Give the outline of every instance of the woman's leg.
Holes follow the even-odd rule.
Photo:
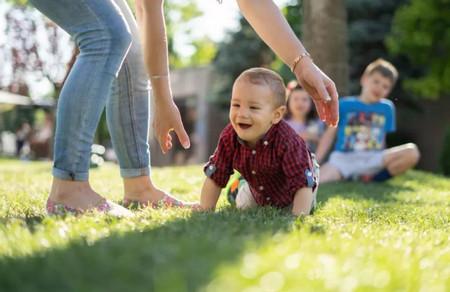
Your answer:
[[[124,183],[124,196],[126,200],[145,202],[156,202],[164,197],[164,193],[153,185],[150,175],[149,126],[150,122],[149,115],[150,87],[144,62],[138,28],[134,17],[125,0],[113,0],[118,6],[127,22],[132,35],[132,44],[120,70],[118,77],[113,83],[111,96],[106,106],[107,120],[112,142],[117,155]]]
[[[68,77],[59,97],[55,138],[53,174],[54,178],[49,199],[58,203],[63,203],[73,208],[87,209],[98,203],[101,197],[92,190],[88,182],[88,174],[91,146],[97,125],[102,111],[110,94],[111,84],[117,75],[131,43],[131,36],[128,28],[117,6],[110,0],[60,0],[56,1],[48,0],[31,0],[32,4],[71,35],[80,49],[80,53]]]

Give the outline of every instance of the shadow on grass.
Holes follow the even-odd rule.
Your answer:
[[[116,233],[104,239],[91,243],[85,240],[78,240],[61,249],[54,249],[22,258],[0,258],[0,291],[198,291],[212,280],[220,266],[238,260],[249,248],[260,245],[277,232],[286,232],[292,224],[291,218],[279,210],[263,208],[241,212],[231,208],[226,208],[215,214],[194,213],[188,218],[175,219],[162,225],[140,231],[125,232],[120,234]]]
[[[407,191],[412,191],[413,188],[399,184],[393,184],[392,181],[381,183],[373,183],[351,182],[341,182],[322,184],[320,185],[318,193],[318,202],[323,204],[333,197],[338,197],[357,201],[360,200],[369,200],[381,203],[398,202],[396,195],[397,193]]]

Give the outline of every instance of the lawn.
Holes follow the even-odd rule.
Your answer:
[[[343,183],[320,186],[318,208],[313,216],[296,220],[281,211],[269,208],[240,212],[230,207],[222,195],[218,212],[199,214],[184,210],[141,210],[133,219],[116,219],[98,214],[62,218],[45,216],[44,205],[50,184],[50,162],[29,163],[10,160],[0,160],[0,291],[260,291],[450,291],[450,179],[415,170],[384,184]],[[152,175],[155,182],[164,189],[186,200],[197,201],[203,178],[200,165],[176,168],[155,168]],[[122,188],[117,166],[108,164],[91,172],[92,184],[99,192],[116,201],[120,201]]]

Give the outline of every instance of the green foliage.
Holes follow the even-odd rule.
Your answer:
[[[366,66],[371,62],[378,58],[383,58],[392,62],[399,71],[400,75],[399,85],[391,95],[401,100],[410,98],[410,94],[404,91],[402,87],[402,79],[416,73],[404,55],[399,55],[395,57],[391,56],[385,44],[385,40],[391,29],[392,20],[396,10],[408,0],[396,0],[398,1],[384,0],[375,1],[367,0],[346,0],[348,20],[348,36],[349,54],[350,76],[350,83],[349,90],[350,94],[360,94],[360,78]]]
[[[7,2],[9,2],[15,5],[24,6],[31,4],[27,1],[29,0],[7,0]]]
[[[137,210],[135,218],[119,220],[96,214],[73,217],[45,217],[43,208],[50,183],[50,162],[29,163],[1,160],[0,165],[0,291],[344,291],[445,291],[450,277],[448,266],[450,259],[448,240],[450,217],[449,195],[450,179],[421,172],[412,172],[383,184],[342,183],[321,186],[319,192],[319,206],[314,216],[294,220],[287,213],[270,208],[261,208],[242,212],[228,206],[222,195],[217,213],[196,214],[185,210]],[[196,200],[204,177],[200,165],[191,167],[154,169],[152,177],[158,186],[186,200]],[[108,164],[90,173],[94,189],[114,200],[121,199],[122,186],[117,167]]]
[[[219,48],[214,63],[221,77],[221,82],[218,97],[218,102],[222,104],[228,104],[229,97],[231,90],[232,84],[236,77],[243,71],[251,67],[269,67],[276,70],[288,81],[294,77],[290,72],[288,67],[283,64],[280,60],[276,58],[274,54],[271,50],[259,37],[247,21],[242,16],[240,19],[240,29],[234,32],[230,32],[223,43],[219,44]],[[300,35],[300,29],[301,9],[299,4],[292,4],[285,7],[283,11],[288,21],[293,28],[296,34]]]
[[[171,68],[178,68],[185,67],[189,61],[183,59],[180,55],[175,49],[175,34],[182,32],[188,35],[190,34],[190,31],[186,29],[186,23],[198,17],[202,14],[195,3],[192,0],[188,1],[164,1],[164,8],[166,24],[166,28],[168,37],[169,61]]]
[[[440,158],[440,162],[441,168],[445,176],[450,176],[450,127],[447,127],[446,133],[444,139],[442,152]]]
[[[190,57],[186,66],[199,66],[206,65],[210,64],[212,60],[213,60],[217,53],[217,48],[216,43],[209,38],[205,37],[205,38],[195,40],[191,43],[194,46],[195,50],[194,54]]]
[[[431,0],[427,1],[417,0],[412,0],[407,5],[403,6],[396,12],[392,32],[388,40],[388,44],[391,51],[396,54],[406,54],[413,63],[423,68],[424,75],[417,78],[409,78],[405,84],[407,88],[426,98],[436,99],[445,94],[450,94],[450,1],[446,0]]]
[[[243,71],[251,67],[269,66],[275,58],[269,47],[263,43],[245,19],[241,17],[240,22],[240,28],[239,30],[228,35],[225,41],[221,44],[219,46],[218,52],[214,64],[223,82],[221,90],[221,102],[227,104],[233,82],[238,75]]]

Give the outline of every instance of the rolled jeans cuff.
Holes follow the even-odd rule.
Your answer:
[[[142,176],[146,176],[150,175],[150,168],[148,165],[148,167],[132,169],[125,169],[121,168],[120,171],[121,176],[124,178],[129,178]]]
[[[87,181],[89,177],[89,173],[87,172],[80,172],[76,173],[71,171],[62,170],[55,167],[53,167],[52,172],[53,176],[60,179],[64,180],[79,181]]]

